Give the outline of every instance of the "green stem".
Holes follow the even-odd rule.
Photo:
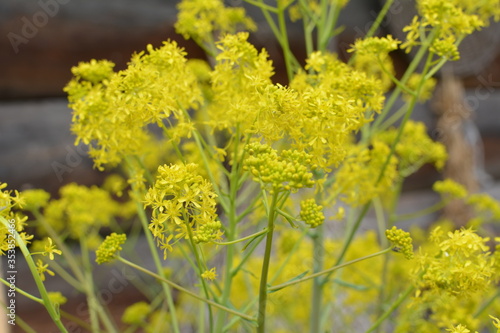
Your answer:
[[[15,285],[15,289],[16,293],[18,293],[36,302],[43,305],[43,299],[36,297],[25,291],[16,286]],[[6,286],[10,288],[11,284],[9,282],[2,278],[0,278],[0,282],[4,284]]]
[[[266,233],[268,232],[267,228],[253,234],[247,236],[239,239],[227,242],[212,242],[213,244],[220,245],[230,245],[245,241],[253,238]]]
[[[8,221],[2,216],[0,216],[0,221],[4,226],[8,230],[13,234],[17,244],[26,260],[31,273],[35,281],[37,287],[43,300],[43,303],[50,316],[60,331],[64,333],[68,333],[66,329],[60,320],[60,315],[51,302],[47,292],[38,272],[35,264],[27,247],[23,240],[15,229],[11,229]]]
[[[437,211],[441,209],[446,206],[447,202],[446,200],[443,200],[431,206],[416,212],[394,216],[392,219],[399,222],[402,221],[414,219],[419,217],[428,215]]]
[[[78,264],[79,260],[74,256],[72,251],[60,238],[57,233],[38,210],[32,210],[31,212],[39,223],[41,224],[49,236],[54,241],[58,248],[62,251],[62,255],[66,258],[66,261],[73,273],[83,286],[85,280],[83,272]]]
[[[206,268],[205,264],[202,260],[200,254],[198,250],[198,245],[194,242],[193,233],[190,223],[189,218],[185,210],[183,211],[184,221],[188,232],[188,236],[193,254],[195,255],[195,259],[197,264],[196,267],[198,271],[197,275],[202,286],[204,292],[207,299],[209,298],[209,294],[208,287],[205,280],[200,276]],[[209,320],[210,332],[213,332],[213,314],[212,310],[210,306],[208,306],[209,316]]]
[[[141,203],[137,201],[136,206],[138,214],[150,251],[152,257],[156,268],[161,277],[165,277],[164,272],[158,253],[156,246],[155,246],[153,237],[148,227],[148,220],[145,212],[143,207]],[[170,311],[173,329],[175,333],[180,333],[179,324],[177,319],[175,307],[170,289],[166,285],[162,284],[162,288]],[[134,186],[133,191],[135,198],[141,198],[142,196]]]
[[[415,288],[414,286],[409,286],[406,291],[402,294],[400,296],[383,315],[378,318],[378,320],[365,332],[368,333],[372,332],[376,329],[390,316],[392,312],[396,310],[397,306],[398,308],[405,299],[413,292]]]
[[[375,21],[365,36],[364,39],[371,37],[375,34],[386,15],[391,6],[394,1],[395,0],[387,0],[378,15]]]
[[[310,315],[310,332],[313,333],[320,332],[321,315],[323,290],[324,284],[321,278],[318,277],[313,280],[313,288],[312,303]],[[322,224],[315,229],[315,232],[312,238],[313,240],[313,273],[318,273],[323,270],[325,253],[324,242],[324,225]],[[318,192],[316,195],[316,202],[321,202],[322,197],[322,193]]]
[[[495,300],[500,296],[500,288],[498,288],[495,294],[482,305],[473,315],[474,318],[476,318],[480,316],[488,307],[492,305]]]
[[[366,260],[389,252],[393,249],[391,247],[386,249],[357,259],[356,259],[343,263],[322,271],[309,275],[305,277],[284,283],[274,286],[268,288],[268,292],[272,292],[277,291],[284,288],[310,280],[325,274],[329,274],[337,270],[358,262]]]
[[[100,332],[99,316],[109,332],[118,332],[114,326],[106,315],[96,295],[95,291],[93,278],[92,271],[92,265],[90,261],[89,252],[88,247],[87,249],[86,239],[82,237],[80,240],[81,254],[83,263],[85,279],[85,283],[84,285],[87,298],[89,314],[90,318],[91,325],[93,332]]]
[[[253,322],[257,321],[253,317],[229,308],[219,304],[211,300],[202,297],[167,279],[146,269],[127,260],[119,256],[118,255],[117,259],[129,266],[144,273],[157,279],[163,282],[171,287],[183,292],[192,297],[220,309],[249,321]]]
[[[267,291],[267,282],[269,270],[269,266],[271,257],[272,244],[275,218],[277,214],[275,210],[276,205],[278,196],[278,192],[273,193],[271,204],[268,211],[268,231],[266,239],[266,243],[263,262],[260,280],[259,295],[258,318],[258,333],[265,333],[266,310],[268,289]]]

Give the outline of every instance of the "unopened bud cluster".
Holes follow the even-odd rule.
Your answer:
[[[268,145],[259,143],[250,143],[246,149],[248,156],[245,161],[244,169],[250,171],[255,181],[271,186],[271,191],[290,190],[295,191],[304,187],[313,187],[315,183],[313,179],[313,175],[310,171],[312,161],[310,156],[306,153],[302,151],[290,150],[284,150],[280,154]]]
[[[308,225],[312,228],[315,228],[323,223],[325,219],[324,215],[322,211],[323,207],[321,205],[317,205],[314,199],[307,199],[300,202],[301,210],[300,215],[302,220]]]

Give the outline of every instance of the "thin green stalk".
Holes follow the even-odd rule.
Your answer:
[[[16,286],[15,287],[15,291],[20,294],[42,305],[43,305],[43,299],[36,297],[25,291]],[[6,286],[10,288],[11,284],[9,282],[2,278],[0,278],[0,282],[2,283]]]
[[[307,281],[326,274],[329,274],[337,270],[358,262],[366,260],[392,251],[392,248],[387,248],[387,249],[356,259],[337,265],[325,270],[306,276],[302,278],[283,283],[278,285],[274,286],[268,288],[268,292],[272,292],[277,291],[284,288]]]
[[[383,315],[378,318],[378,320],[365,332],[368,333],[372,332],[376,329],[394,312],[409,295],[414,291],[415,287],[413,285],[409,287],[408,287],[404,293],[400,295],[400,296],[390,307]]]
[[[354,224],[350,230],[348,235],[344,242],[341,252],[338,258],[337,259],[336,265],[338,265],[342,262],[353,239],[355,234],[359,227],[364,217],[367,213],[370,207],[370,202],[363,206],[363,208]]]
[[[73,255],[73,251],[61,240],[57,233],[38,210],[32,210],[31,212],[39,223],[42,224],[43,228],[62,252],[62,254],[66,259],[67,264],[68,264],[76,278],[80,281],[81,284],[84,284],[84,280],[85,281],[83,272],[78,264],[79,260]]]
[[[233,277],[232,273],[234,252],[235,248],[234,246],[237,229],[236,229],[238,220],[237,211],[237,194],[241,184],[239,184],[239,179],[241,175],[240,168],[241,164],[239,159],[234,159],[234,160],[231,170],[229,186],[230,190],[229,195],[229,208],[228,215],[229,225],[226,234],[228,241],[223,245],[227,245],[226,250],[226,258],[225,265],[224,282],[221,300],[222,304],[228,305],[230,296]],[[233,155],[237,157],[240,149],[240,132],[239,125],[237,125],[234,138]],[[216,322],[216,332],[220,332],[223,328],[224,324],[226,321],[226,316],[222,314],[219,314]],[[252,234],[250,238],[255,237]]]
[[[265,333],[266,310],[268,289],[267,291],[267,281],[268,277],[270,260],[271,256],[272,244],[274,228],[274,224],[277,213],[275,211],[278,196],[279,192],[275,192],[272,197],[271,204],[268,211],[268,232],[266,238],[266,243],[261,274],[260,280],[259,295],[258,318],[258,326],[257,333]]]
[[[400,80],[401,85],[405,85],[409,78],[414,73],[427,51],[435,37],[437,33],[437,29],[433,29],[429,36],[419,49]],[[379,116],[375,120],[371,128],[371,133],[375,135],[375,132],[379,130],[378,127],[382,121],[384,121],[387,115],[392,108],[397,99],[400,95],[402,90],[398,85],[393,91],[391,95],[385,105],[383,110]]]
[[[156,269],[162,278],[165,275],[154,241],[153,237],[148,227],[148,220],[144,208],[140,202],[136,202],[136,206],[138,214],[150,251]],[[170,289],[166,285],[162,284],[162,288],[168,305],[172,320],[172,326],[175,333],[180,333],[179,324],[177,319],[175,307]],[[134,195],[138,198],[142,197],[139,193],[134,186],[133,191]]]
[[[318,277],[313,280],[312,305],[310,314],[310,333],[320,332],[320,326],[319,328],[322,301],[323,287],[324,285],[322,280]],[[313,271],[314,273],[318,273],[323,270],[324,254],[324,239],[323,230],[324,226],[321,225],[316,228],[316,232],[313,238],[313,260],[314,258]]]
[[[385,231],[388,226],[388,222],[386,221],[381,200],[380,198],[375,198],[373,201],[377,222],[378,229],[381,246],[385,248],[389,246],[388,241],[385,235]],[[376,313],[378,314],[375,316],[380,317],[383,313],[384,305],[386,296],[387,276],[388,272],[388,268],[389,256],[386,254],[383,258],[382,270],[381,275],[381,282],[378,288],[379,290],[377,306]],[[383,326],[381,329],[383,330]]]
[[[373,36],[378,29],[383,20],[386,16],[394,0],[387,0],[378,15],[375,21],[365,36],[365,39]]]
[[[194,242],[193,233],[192,229],[189,223],[189,219],[184,209],[183,213],[184,219],[188,233],[188,236],[192,251],[195,256],[195,258],[197,265],[196,267],[198,271],[197,274],[203,290],[207,299],[209,298],[209,294],[208,287],[205,280],[201,276],[201,275],[207,267],[201,258],[197,247],[198,245]],[[212,310],[210,306],[208,306],[209,316],[209,322],[210,332],[213,332],[214,327],[213,318],[213,314]]]
[[[443,200],[431,206],[416,212],[398,215],[394,216],[393,220],[398,222],[418,218],[422,216],[425,216],[440,210],[441,209],[446,206],[447,202],[447,201]]]
[[[281,32],[282,37],[282,41],[281,46],[283,50],[284,55],[285,65],[287,73],[288,80],[291,81],[295,72],[295,67],[294,69],[292,58],[293,56],[290,48],[287,31],[285,17],[285,12],[284,8],[281,8],[278,1],[278,14],[277,12],[279,28]]]
[[[492,305],[495,300],[500,296],[500,288],[497,288],[497,289],[496,293],[481,306],[473,315],[474,318],[476,318],[480,316],[488,307]]]
[[[80,240],[81,253],[84,270],[85,280],[85,288],[91,325],[93,332],[100,332],[99,316],[102,322],[108,331],[109,332],[118,332],[114,325],[110,320],[105,314],[101,304],[98,299],[95,292],[93,277],[92,272],[92,265],[90,261],[89,252],[87,247],[86,240],[82,237]]]
[[[14,235],[16,242],[22,253],[25,258],[36,285],[38,289],[43,300],[43,303],[50,316],[60,331],[64,333],[68,333],[66,329],[60,320],[60,316],[59,312],[55,309],[52,302],[51,302],[47,292],[38,272],[36,266],[26,245],[16,230],[9,228],[9,222],[2,216],[0,216],[0,222]]]
[[[310,332],[313,333],[320,332],[320,321],[321,315],[323,290],[324,284],[321,278],[317,277],[313,281],[312,304],[310,314]],[[320,226],[316,227],[315,232],[312,238],[313,242],[313,273],[318,273],[323,270],[325,253],[324,242],[324,226],[322,223]],[[322,193],[318,192],[316,195],[316,201],[321,203]]]
[[[232,245],[241,242],[251,239],[260,235],[262,235],[268,232],[267,228],[255,233],[242,238],[227,242],[212,242],[213,244],[220,245]]]
[[[129,266],[161,281],[173,288],[174,288],[189,295],[194,298],[211,305],[216,308],[220,309],[249,321],[254,322],[257,320],[250,316],[219,304],[209,299],[206,299],[165,278],[127,260],[119,256],[118,255],[117,259]]]
[[[324,24],[324,29],[321,30],[322,32],[321,36],[318,35],[318,50],[325,52],[335,31],[335,26],[337,22],[340,12],[340,6],[338,6],[336,2],[332,2],[328,7],[329,7],[327,11],[325,11],[326,15],[322,13],[322,16],[326,16],[326,20],[321,24]]]

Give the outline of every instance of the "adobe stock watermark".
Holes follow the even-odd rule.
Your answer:
[[[19,33],[13,32],[9,32],[7,36],[14,52],[18,54],[20,45],[29,43],[27,42],[36,37],[40,29],[47,25],[49,21],[49,18],[56,16],[59,11],[61,5],[67,4],[70,0],[39,0],[37,5],[41,8],[33,14],[31,18],[24,16],[21,18],[22,26]]]
[[[65,149],[67,153],[64,162],[54,161],[50,164],[59,182],[63,182],[63,177],[66,173],[70,173],[81,164],[83,160],[87,155],[87,151],[83,149],[87,146],[81,144],[77,146],[66,145]]]

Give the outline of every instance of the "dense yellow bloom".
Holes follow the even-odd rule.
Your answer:
[[[145,127],[149,124],[157,124],[164,127],[163,122],[174,117],[176,125],[184,135],[189,135],[190,121],[186,119],[185,110],[197,107],[201,100],[201,92],[197,84],[197,79],[186,64],[185,54],[174,41],[165,43],[162,47],[155,49],[151,45],[147,45],[147,53],[143,51],[133,56],[127,69],[116,73],[109,70],[112,66],[107,62],[99,62],[81,63],[72,69],[74,77],[65,88],[69,99],[69,106],[74,110],[72,130],[77,136],[76,145],[81,141],[90,146],[89,153],[97,167],[102,168],[106,164],[115,165],[128,155],[140,155],[142,148],[151,137]]]
[[[353,147],[352,152],[343,163],[336,174],[336,180],[333,186],[333,192],[341,194],[342,200],[354,206],[360,206],[365,204],[374,198],[390,191],[398,177],[397,166],[397,159],[393,156],[385,168],[384,175],[379,179],[383,167],[391,149],[385,144],[380,141],[374,141],[372,149],[357,146]]]
[[[125,234],[110,233],[112,234],[108,235],[96,251],[96,262],[99,264],[107,263],[113,260],[116,256],[122,249],[121,245],[125,243],[127,238]]]
[[[87,187],[72,183],[64,186],[60,190],[60,199],[50,201],[44,210],[44,215],[48,223],[58,232],[68,231],[71,238],[76,239],[87,236],[92,232],[108,225],[112,217],[118,214],[119,206],[117,202],[113,201],[109,193],[102,189],[95,186]],[[40,230],[41,234],[44,231]]]
[[[457,45],[462,38],[488,25],[491,18],[498,20],[500,19],[500,7],[497,0],[474,1],[452,0],[418,0],[417,5],[420,17],[415,16],[410,24],[402,30],[407,32],[406,41],[400,46],[408,52],[415,46],[420,45],[428,37],[428,33],[431,29],[435,29],[436,35],[434,40],[431,40],[430,50],[440,57],[446,58],[450,60],[457,60],[459,56]]]
[[[199,175],[198,165],[191,163],[186,165],[159,165],[157,178],[153,186],[148,191],[144,199],[145,206],[149,206],[153,209],[152,218],[149,228],[159,245],[164,251],[164,255],[166,259],[167,251],[171,250],[170,242],[175,234],[175,239],[189,238],[191,233],[194,243],[204,243],[219,239],[222,235],[220,230],[222,226],[217,217],[216,208],[216,195],[213,190],[211,183]]]
[[[490,256],[489,247],[485,244],[490,238],[482,238],[470,229],[463,229],[445,234],[438,226],[432,232],[430,238],[437,246],[437,253],[431,254],[423,253],[418,259],[422,276],[415,281],[419,291],[417,295],[423,297],[434,294],[447,294],[458,297],[470,295],[478,291],[484,291],[490,284],[494,275],[494,261],[492,256]]]
[[[245,9],[241,7],[225,7],[223,0],[182,0],[177,6],[179,11],[177,21],[175,25],[176,32],[182,35],[187,39],[191,38],[199,44],[213,41],[215,33],[223,34],[228,33],[235,33],[239,27],[250,30],[255,30],[256,26],[252,19],[246,16]]]
[[[406,177],[418,170],[423,165],[427,163],[433,163],[437,169],[441,169],[444,165],[448,157],[446,151],[445,146],[441,143],[433,141],[427,134],[425,125],[420,122],[408,121],[405,126],[399,141],[397,142],[395,152],[399,162],[398,168],[401,176]],[[396,140],[398,129],[392,128],[376,135],[376,139],[385,143],[389,146]]]

